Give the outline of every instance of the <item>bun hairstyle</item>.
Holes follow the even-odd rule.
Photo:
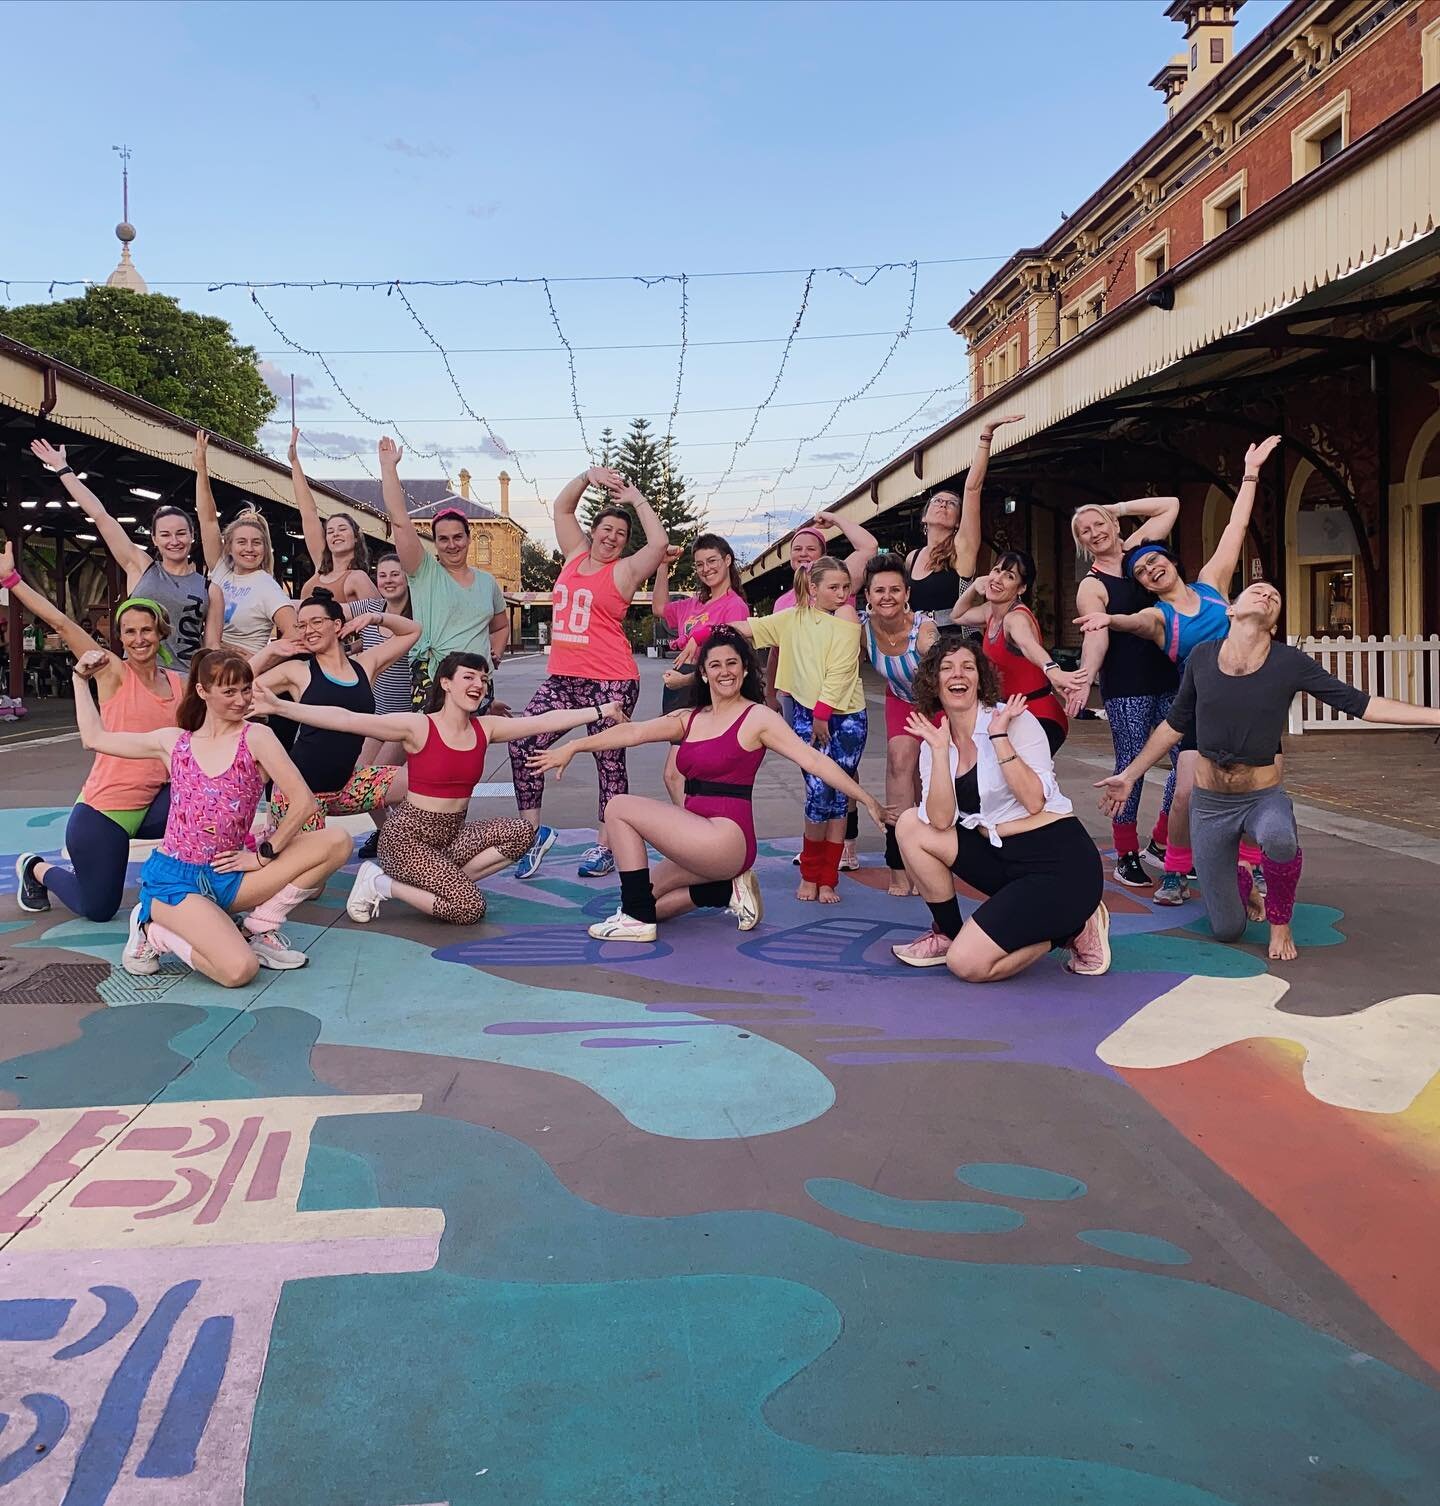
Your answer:
[[[366,537],[352,516],[344,512],[337,512],[331,517],[342,519],[349,527],[353,536],[353,545],[352,556],[348,568],[368,573],[370,568],[369,552]],[[328,540],[323,547],[319,571],[319,575],[330,575],[337,569]]]
[[[795,574],[795,584],[796,608],[811,609],[815,587],[821,579],[833,572],[847,572],[847,567],[836,558],[826,555],[807,566],[797,567]]]
[[[697,710],[712,706],[712,693],[705,675],[706,660],[718,649],[733,649],[740,657],[743,668],[741,697],[758,705],[764,703],[764,685],[756,652],[748,639],[727,625],[720,625],[712,630],[700,652],[691,690],[692,704]]]
[[[488,679],[491,674],[491,667],[483,655],[458,651],[447,654],[437,666],[427,691],[422,711],[427,714],[439,711],[445,704],[446,694],[441,681],[453,678],[458,670],[464,668],[484,673]]]
[[[717,551],[727,562],[729,579],[728,590],[744,599],[741,579],[736,565],[734,552],[727,540],[713,533],[705,533],[696,538],[691,547],[692,558],[701,550]],[[697,588],[696,594],[702,603],[710,600],[709,589],[702,583]]]
[[[176,712],[177,725],[188,732],[197,732],[203,724],[206,714],[206,704],[198,692],[202,688],[208,691],[217,687],[246,686],[253,684],[254,676],[247,656],[235,647],[223,646],[198,651],[192,659],[183,696]]]
[[[330,590],[317,586],[300,604],[299,611],[311,607],[319,607],[332,620],[343,623],[346,619],[343,605]]]
[[[990,706],[998,705],[1003,698],[998,670],[973,643],[951,635],[938,638],[922,656],[914,676],[913,689],[915,704],[922,717],[935,718],[942,710],[939,688],[943,661],[955,653],[969,653],[977,668],[977,704]]]
[[[232,555],[232,543],[235,533],[242,527],[253,527],[260,532],[263,543],[263,551],[260,570],[273,574],[274,558],[272,540],[268,522],[260,513],[250,508],[242,512],[227,525],[221,534],[221,558],[227,567],[234,571],[235,565]]]

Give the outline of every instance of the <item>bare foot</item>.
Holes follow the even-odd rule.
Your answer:
[[[1265,920],[1265,896],[1260,892],[1258,883],[1252,885],[1247,905],[1247,919],[1252,922],[1261,922]]]
[[[834,888],[827,885],[818,887],[818,898],[820,903],[832,904],[840,902],[840,896]]]
[[[1294,942],[1290,925],[1271,923],[1268,956],[1270,960],[1281,961],[1295,960],[1298,956],[1298,949]]]
[[[796,891],[796,898],[803,901],[815,901],[819,896],[820,891],[818,886],[810,881],[802,880],[799,884]]]
[[[912,897],[916,892],[907,873],[903,870],[898,872],[891,870],[887,893],[892,896],[899,897]]]

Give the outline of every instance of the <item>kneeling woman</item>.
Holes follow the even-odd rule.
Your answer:
[[[246,655],[230,647],[196,652],[173,726],[142,733],[107,731],[85,682],[108,655],[85,654],[75,667],[75,705],[82,743],[89,750],[122,758],[163,761],[169,772],[171,798],[164,836],[141,870],[140,903],[133,909],[121,966],[138,976],[157,972],[159,953],[168,952],[223,986],[236,987],[251,982],[260,966],[280,970],[304,966],[306,954],[291,948],[279,928],[290,911],[320,890],[349,857],[350,841],[344,831],[299,832],[316,806],[309,790],[272,731],[246,722],[252,707],[253,676]],[[289,811],[273,835],[252,852],[245,845],[267,777],[289,797]],[[239,931],[230,916],[249,911]]]
[[[836,762],[796,735],[779,715],[763,706],[764,686],[753,648],[731,625],[713,629],[700,654],[692,709],[602,731],[537,754],[537,766],[560,777],[574,754],[655,742],[678,743],[676,763],[686,785],[684,810],[664,801],[626,794],[611,798],[606,820],[621,884],[621,907],[613,916],[590,927],[590,934],[603,941],[654,941],[657,923],[698,907],[728,907],[743,931],[755,927],[763,911],[753,867],[756,845],[751,805],[754,779],[767,750],[794,762],[807,775],[865,806],[879,827],[884,828],[884,810]],[[652,881],[648,865],[647,842],[666,858]]]
[[[903,813],[896,831],[905,863],[932,913],[933,929],[913,943],[892,948],[898,960],[915,967],[946,965],[957,977],[976,984],[1012,977],[1058,946],[1071,950],[1070,972],[1101,975],[1110,968],[1109,915],[1102,903],[1103,871],[1098,850],[1057,785],[1047,736],[1020,693],[997,705],[999,691],[993,666],[968,645],[942,639],[925,654],[915,680],[916,713],[909,727],[922,741],[920,764],[922,792],[919,808]],[[962,925],[952,874],[988,897]]]
[[[408,794],[389,814],[380,834],[377,862],[362,862],[347,902],[347,914],[360,924],[375,919],[382,901],[392,897],[435,919],[454,924],[477,924],[486,914],[486,901],[476,882],[515,862],[529,850],[535,832],[519,817],[467,823],[465,817],[474,787],[482,780],[488,745],[525,737],[555,735],[625,713],[618,702],[528,717],[477,715],[489,687],[489,662],[479,654],[457,652],[447,655],[436,668],[423,713],[363,714],[337,707],[282,701],[257,686],[257,710],[337,733],[401,743],[407,755]]]

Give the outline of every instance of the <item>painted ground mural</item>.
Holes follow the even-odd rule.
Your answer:
[[[1307,1002],[1250,950],[1213,944],[1197,904],[1169,912],[1113,891],[1116,970],[1101,981],[1068,977],[1053,959],[1012,982],[976,990],[890,961],[924,915],[859,873],[832,910],[794,903],[788,843],[761,848],[767,919],[743,938],[717,913],[668,924],[654,946],[593,943],[580,923],[613,909],[614,895],[552,860],[535,883],[495,882],[489,924],[461,935],[400,915],[362,929],[343,918],[344,877],[291,928],[312,964],[230,995],[178,971],[136,981],[115,970],[124,927],[3,910],[13,986],[0,1001],[0,1502],[22,1506],[183,1503],[345,1506],[793,1503],[1180,1506],[1420,1506],[1440,1498],[1440,1177],[1440,996],[1422,991]],[[1352,949],[1340,911],[1301,905],[1297,939],[1338,959]],[[0,848],[41,845],[56,812],[0,811]]]

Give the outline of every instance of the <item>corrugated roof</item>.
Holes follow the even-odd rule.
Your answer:
[[[445,478],[406,478],[403,483],[409,515],[418,520],[428,520],[444,507],[453,508],[476,520],[493,519],[502,516],[497,510],[471,499],[464,499],[452,492],[450,482]],[[336,490],[344,492],[361,502],[383,509],[382,483],[379,479],[363,478],[331,479],[322,483]]]

